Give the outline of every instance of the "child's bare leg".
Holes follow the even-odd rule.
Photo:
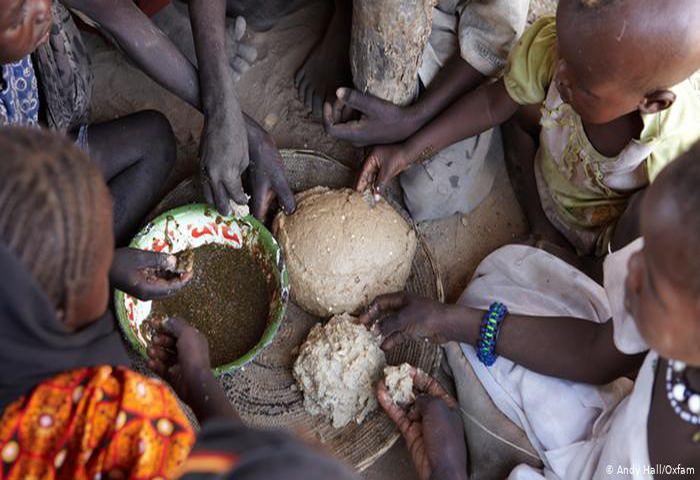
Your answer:
[[[574,249],[562,234],[551,224],[542,207],[537,186],[534,170],[534,160],[539,144],[539,111],[530,107],[522,107],[516,115],[502,126],[506,164],[514,193],[524,212],[533,234],[545,241],[562,248],[569,252],[574,253]]]
[[[176,152],[174,136],[169,122],[161,113],[154,111],[143,111],[102,123],[90,125],[88,131],[88,140],[91,156],[97,163],[110,188],[114,203],[114,230],[117,247],[125,245],[135,233],[141,222],[157,202],[162,194],[162,188],[174,164]]]
[[[550,222],[542,208],[534,172],[534,161],[539,142],[539,110],[532,107],[522,107],[516,116],[501,126],[504,140],[505,159],[514,193],[522,208],[530,225],[532,237],[528,244],[546,251],[584,272],[602,285],[602,260],[591,256],[583,257],[578,256],[573,246]]]
[[[320,118],[324,99],[329,98],[335,98],[335,91],[342,86],[352,85],[349,55],[352,15],[352,0],[334,0],[334,9],[332,17],[322,39],[314,47],[295,76],[295,84],[300,98],[316,117]]]
[[[268,30],[274,26],[277,22],[285,16],[292,13],[296,10],[317,0],[227,0],[227,16],[232,17],[243,16],[246,20],[248,27],[253,30],[259,32]]]
[[[639,217],[644,190],[642,190],[633,195],[630,199],[627,207],[625,211],[618,221],[611,242],[611,248],[613,252],[623,248],[641,236],[639,221]]]

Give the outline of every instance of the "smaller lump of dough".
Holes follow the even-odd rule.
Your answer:
[[[334,428],[341,428],[353,421],[360,424],[366,416],[377,408],[375,386],[386,363],[384,352],[380,348],[380,339],[376,337],[362,325],[356,322],[356,318],[346,314],[332,317],[325,325],[317,324],[312,329],[300,350],[299,355],[294,365],[293,374],[300,388],[304,393],[304,408],[313,415],[322,414],[331,419]]]
[[[385,383],[390,397],[398,406],[406,406],[415,402],[415,395],[413,391],[413,377],[410,375],[411,367],[408,363],[404,363],[399,366],[388,366],[384,369]]]
[[[288,216],[281,212],[274,220],[272,230],[284,253],[290,279],[292,300],[307,312],[320,317],[328,317],[337,314],[359,312],[379,295],[403,290],[409,276],[417,246],[416,234],[410,224],[384,198],[374,199],[371,193],[361,194],[351,189],[330,190],[324,187],[317,187],[297,194],[297,212]]]

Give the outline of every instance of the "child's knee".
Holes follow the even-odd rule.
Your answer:
[[[176,139],[171,124],[165,115],[158,111],[154,110],[147,110],[140,113],[144,127],[144,131],[149,132],[147,145],[150,151],[148,156],[159,161],[165,167],[172,168],[175,162],[176,152]]]

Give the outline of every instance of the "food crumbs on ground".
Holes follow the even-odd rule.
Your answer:
[[[404,407],[411,404],[415,401],[415,395],[413,391],[413,377],[410,375],[411,367],[408,363],[404,363],[399,366],[388,366],[384,369],[385,381],[388,393],[394,402],[398,405]]]
[[[209,341],[211,363],[213,367],[222,366],[239,358],[252,349],[261,338],[267,326],[270,297],[270,293],[264,272],[248,251],[220,245],[211,244],[191,250],[193,259],[193,278],[186,286],[171,297],[153,301],[149,319],[176,316],[185,320],[205,335]]]
[[[366,416],[377,408],[375,386],[386,363],[384,352],[379,347],[380,341],[353,317],[347,314],[334,316],[325,326],[320,324],[315,325],[300,349],[300,353],[294,365],[293,374],[300,388],[304,393],[304,407],[311,415],[322,414],[331,419],[334,428],[340,428],[352,421],[360,424]]]

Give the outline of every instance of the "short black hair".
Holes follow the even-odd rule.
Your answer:
[[[680,241],[675,246],[677,256],[683,260],[680,262],[682,271],[677,272],[677,279],[681,280],[690,293],[700,299],[700,141],[693,148],[673,162],[662,171],[655,182],[662,190],[657,190],[656,195],[662,195],[672,202],[678,225],[677,237]]]
[[[700,18],[700,4],[695,0],[686,0],[683,4],[658,0],[561,0],[558,5],[558,9],[563,9],[576,15],[575,24],[582,29],[595,35],[602,33],[610,35],[614,30],[616,43],[626,43],[636,48],[635,55],[640,57],[639,70],[627,69],[621,72],[629,83],[629,88],[637,90],[645,96],[660,90],[666,90],[688,78],[700,68],[700,35],[697,31],[697,22]],[[659,9],[677,14],[672,21],[657,14]],[[630,21],[630,10],[641,12],[641,16],[635,16],[639,21]]]
[[[0,238],[20,260],[45,292],[57,311],[63,312],[63,320],[68,321],[72,318],[75,299],[91,280],[98,246],[94,239],[96,234],[95,205],[109,193],[96,166],[69,140],[58,134],[34,128],[16,127],[2,127],[0,131]]]
[[[578,5],[583,8],[590,10],[594,10],[609,6],[619,0],[578,0]]]

